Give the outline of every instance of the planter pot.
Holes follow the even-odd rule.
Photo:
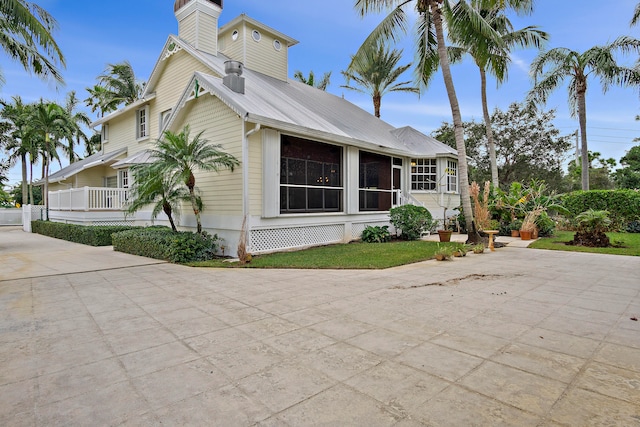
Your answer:
[[[450,242],[452,231],[448,230],[438,230],[439,238],[440,242]]]
[[[532,239],[538,239],[538,231],[536,228],[533,232],[532,230],[532,236],[531,234]]]
[[[531,240],[532,238],[532,232],[530,231],[520,230],[520,234],[521,240]]]
[[[511,230],[511,237],[519,237],[520,235],[520,231],[518,230]]]

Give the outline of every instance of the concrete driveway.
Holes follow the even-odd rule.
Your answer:
[[[107,248],[92,248],[6,228],[0,230],[0,426],[29,426],[185,425],[194,426],[537,426],[640,425],[640,322],[631,320],[640,317],[640,258],[543,251],[508,246],[497,251],[444,262],[432,261],[381,271],[277,270],[232,270],[194,269],[114,252]]]

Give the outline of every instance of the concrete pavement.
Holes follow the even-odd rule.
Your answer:
[[[91,248],[10,229],[0,229],[0,425],[19,426],[193,425],[248,426],[352,425],[357,426],[535,426],[640,425],[640,323],[630,319],[640,317],[640,258],[544,251],[507,246],[493,252],[441,262],[431,261],[380,271],[195,269],[112,252],[109,248]]]

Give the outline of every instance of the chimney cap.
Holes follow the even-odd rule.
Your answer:
[[[241,76],[243,73],[243,63],[239,61],[232,60],[228,60],[224,62],[225,66],[225,73],[228,75],[232,75]]]
[[[182,8],[184,6],[194,0],[175,0],[174,7],[174,12],[176,12]],[[222,9],[223,7],[223,0],[206,0],[216,5]]]

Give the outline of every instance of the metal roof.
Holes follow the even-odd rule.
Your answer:
[[[128,149],[124,148],[114,152],[106,153],[97,153],[76,162],[72,163],[68,166],[54,173],[49,175],[49,183],[53,183],[63,181],[73,176],[86,169],[105,164],[115,159],[119,156],[126,153]],[[45,181],[41,180],[35,184],[41,184]]]
[[[152,153],[148,150],[143,150],[117,162],[112,165],[111,164],[112,168],[116,169],[128,167],[140,164],[152,163]]]

